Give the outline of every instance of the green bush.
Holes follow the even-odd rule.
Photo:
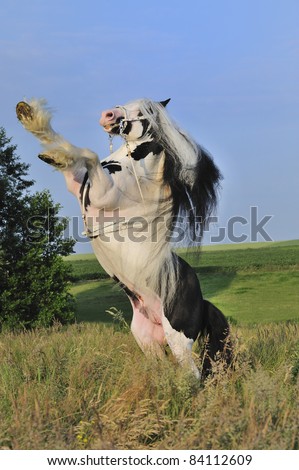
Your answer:
[[[67,323],[74,320],[74,304],[73,299],[69,292],[70,266],[63,262],[62,256],[66,256],[73,252],[74,240],[63,238],[63,233],[67,225],[67,219],[58,217],[60,205],[54,203],[48,191],[37,192],[33,194],[29,193],[29,188],[35,183],[27,178],[29,166],[21,162],[19,157],[15,155],[16,146],[10,145],[10,139],[6,138],[4,129],[0,127],[0,194],[1,198],[0,213],[0,329],[16,329],[51,325],[55,322]]]

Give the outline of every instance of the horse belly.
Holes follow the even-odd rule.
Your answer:
[[[147,288],[148,280],[152,274],[153,270],[151,266],[153,262],[153,257],[150,257],[151,252],[149,246],[145,246],[141,244],[135,243],[129,240],[122,241],[118,241],[112,238],[107,241],[104,241],[99,237],[92,240],[92,244],[93,250],[99,262],[105,271],[111,276],[115,276],[116,277],[131,290]]]
[[[125,289],[129,297],[133,307],[133,311],[137,322],[142,330],[147,327],[153,330],[152,333],[160,342],[164,340],[164,333],[161,326],[162,322],[163,308],[162,302],[160,298],[147,284],[144,274],[146,263],[145,255],[142,251],[141,247],[138,247],[139,251],[136,251],[136,245],[132,247],[116,243],[102,243],[97,238],[91,242],[98,260],[107,273],[112,277],[116,278]]]

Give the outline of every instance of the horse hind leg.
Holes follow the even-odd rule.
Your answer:
[[[177,280],[175,288],[175,293],[170,302],[164,306],[164,315],[162,318],[162,323],[168,344],[173,354],[181,366],[189,370],[200,380],[201,374],[192,357],[192,347],[202,327],[203,320],[202,313],[202,296],[198,279],[194,270],[186,261],[174,254],[173,258],[177,272]]]
[[[225,366],[230,367],[232,360],[232,348],[229,325],[224,315],[217,307],[207,300],[203,300],[204,308],[204,319],[205,323],[204,328],[207,335],[207,339],[203,364],[203,378],[207,377],[212,373],[213,363],[218,361],[219,359],[222,360]]]
[[[146,356],[161,358],[165,355],[163,346],[164,344],[164,332],[161,324],[154,323],[148,318],[147,318],[139,307],[138,302],[134,302],[130,297],[130,299],[133,309],[133,316],[131,324],[131,331],[136,341],[140,348]]]
[[[164,315],[162,322],[166,340],[171,350],[179,365],[188,370],[198,379],[200,379],[201,375],[193,359],[192,354],[192,347],[195,341],[191,338],[188,338],[182,331],[178,331],[173,328],[167,318]]]

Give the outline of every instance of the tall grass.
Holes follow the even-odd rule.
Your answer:
[[[0,333],[0,448],[17,449],[275,449],[298,449],[299,383],[299,324],[294,322],[263,324],[263,322],[298,319],[298,294],[299,246],[297,242],[270,245],[266,244],[239,248],[204,250],[201,259],[190,251],[189,260],[199,274],[205,296],[216,303],[234,323],[232,327],[235,357],[233,369],[225,372],[220,364],[215,367],[214,373],[203,385],[178,367],[170,354],[162,360],[144,357],[127,328],[129,317],[128,302],[123,294],[112,288],[111,284],[93,256],[70,257],[74,270],[74,281],[80,281],[72,288],[78,302],[78,319],[94,323],[44,329],[16,334]],[[200,345],[193,350],[196,361],[200,362]],[[102,281],[81,283],[96,278]]]
[[[170,356],[158,361],[143,356],[130,334],[118,327],[95,324],[76,325],[66,328],[56,326],[50,330],[0,335],[1,362],[0,367],[0,447],[15,449],[259,449],[298,449],[299,374],[298,325],[290,323],[261,326],[254,328],[233,326],[235,342],[235,361],[233,370],[224,373],[220,364],[212,377],[203,386],[178,367]],[[194,355],[198,356],[199,350],[195,348]]]

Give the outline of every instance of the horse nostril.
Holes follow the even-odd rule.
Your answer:
[[[114,113],[112,111],[108,111],[106,114],[106,118],[109,120],[112,120],[114,117]]]

